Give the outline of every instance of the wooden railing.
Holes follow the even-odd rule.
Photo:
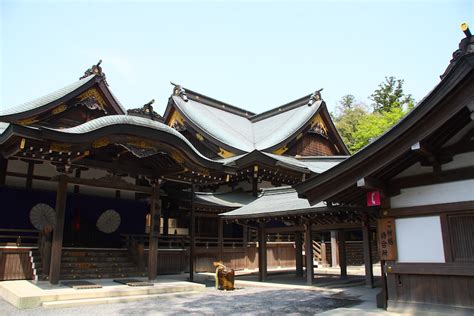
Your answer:
[[[32,229],[12,229],[0,228],[0,246],[15,246],[19,247],[22,246],[31,247],[35,247],[38,245],[39,235],[39,231]]]

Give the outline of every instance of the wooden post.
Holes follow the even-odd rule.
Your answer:
[[[243,231],[243,244],[244,260],[244,268],[247,269],[248,265],[248,235],[249,229],[245,226],[242,227]]]
[[[224,222],[222,219],[218,218],[218,240],[219,256],[219,260],[224,261],[223,257],[224,253],[224,243],[223,234],[224,226]]]
[[[150,213],[151,221],[149,237],[148,265],[148,280],[155,280],[157,276],[158,262],[158,242],[160,226],[160,210],[158,205],[157,205],[159,197],[159,185],[158,183],[154,186],[151,198]]]
[[[372,288],[374,287],[373,269],[372,262],[372,257],[370,239],[370,226],[369,217],[367,213],[362,214],[362,230],[363,240],[364,262],[365,266],[366,286]]]
[[[305,237],[305,245],[306,267],[306,272],[307,284],[310,285],[313,283],[314,275],[313,253],[312,241],[311,220],[307,218],[305,225],[305,233],[304,231]]]
[[[26,179],[26,189],[31,189],[32,187],[33,178],[34,174],[34,169],[35,165],[32,161],[28,162],[28,165]]]
[[[321,262],[323,267],[326,267],[328,262],[327,261],[327,253],[326,244],[323,240],[321,243]]]
[[[168,236],[169,234],[169,217],[170,216],[163,214],[163,234],[164,236]],[[163,212],[164,214],[164,209]]]
[[[338,246],[339,256],[340,274],[341,278],[343,278],[347,277],[347,262],[346,258],[345,239],[345,233],[343,230],[339,230],[338,233],[338,241],[339,239]]]
[[[332,230],[330,231],[331,237],[331,259],[332,259],[331,263],[331,267],[335,267],[339,266],[339,258],[338,243],[337,241],[338,239],[336,230]]]
[[[6,182],[6,177],[8,165],[8,159],[4,158],[1,155],[0,158],[0,186],[4,186]]]
[[[303,276],[303,255],[302,257],[303,243],[302,236],[301,232],[296,232],[294,236],[295,236],[295,254],[296,272],[296,276],[301,277]]]
[[[42,244],[42,251],[41,255],[42,255],[43,274],[49,273],[51,256],[52,233],[53,232],[43,232],[42,234],[41,232]]]
[[[81,176],[81,169],[79,168],[78,167],[75,171],[75,176],[76,178],[80,178]],[[74,185],[74,193],[78,194],[80,190],[80,186],[78,185]]]
[[[259,277],[259,281],[266,281],[267,277],[267,259],[266,242],[265,223],[261,222],[258,231],[258,255]]]
[[[65,175],[59,175],[59,179],[58,183],[56,201],[55,212],[56,220],[53,232],[53,237],[52,241],[51,254],[49,276],[49,282],[55,285],[59,283],[60,272],[62,251],[62,247],[64,227],[65,211],[66,207],[67,193],[67,183],[68,177]]]
[[[195,227],[196,223],[194,204],[195,185],[193,183],[191,186],[191,207],[190,230],[190,238],[189,265],[189,281],[192,282],[194,281],[195,258]]]

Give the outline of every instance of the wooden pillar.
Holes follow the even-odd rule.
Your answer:
[[[42,244],[42,254],[41,252],[42,259],[41,257],[42,261],[43,274],[49,273],[51,256],[52,238],[52,232],[43,232],[42,234],[41,232]]]
[[[218,240],[219,256],[219,260],[224,261],[223,257],[224,251],[224,240],[223,236],[224,226],[224,222],[222,219],[218,218]]]
[[[265,227],[265,223],[261,222],[258,231],[258,257],[259,277],[259,281],[266,281],[267,277],[267,251]]]
[[[254,167],[252,181],[252,195],[255,197],[259,196],[258,195],[258,167],[256,164]]]
[[[370,239],[370,226],[369,217],[366,213],[362,215],[362,230],[363,240],[364,262],[365,266],[366,286],[372,288],[374,287],[373,269],[372,260],[372,255]]]
[[[168,236],[169,234],[169,218],[167,214],[166,217],[163,213],[163,234],[164,236]]]
[[[60,175],[58,183],[56,200],[55,211],[56,220],[53,232],[49,276],[49,282],[55,285],[59,283],[60,271],[61,264],[62,248],[64,225],[65,214],[67,195],[67,181],[68,179],[66,175]]]
[[[192,282],[194,281],[195,258],[195,231],[196,221],[194,205],[194,200],[195,186],[193,183],[191,186],[191,206],[190,227],[189,225],[190,231],[190,246],[189,257],[189,281]]]
[[[311,220],[307,219],[305,225],[305,233],[304,231],[305,237],[305,245],[306,267],[306,272],[307,284],[310,285],[313,283],[314,275],[313,253],[312,238],[311,224]]]
[[[302,256],[303,244],[302,236],[301,232],[296,232],[294,238],[295,236],[295,249],[296,269],[296,276],[301,277],[303,276],[303,254]]]
[[[28,163],[26,179],[26,187],[27,189],[31,189],[32,187],[33,178],[34,174],[34,169],[35,165],[33,162],[29,161]]]
[[[79,168],[78,167],[75,171],[75,176],[76,178],[80,178],[81,176],[81,169]],[[78,194],[80,190],[80,186],[78,185],[74,185],[74,193]]]
[[[331,259],[332,259],[331,263],[331,267],[335,267],[339,266],[339,260],[338,241],[337,232],[336,230],[332,230],[330,231],[331,237]]]
[[[158,262],[158,242],[160,227],[160,209],[158,204],[159,196],[159,184],[157,183],[154,187],[151,197],[150,212],[151,223],[150,227],[149,240],[148,265],[148,280],[155,280],[157,276]]]
[[[244,268],[246,269],[248,266],[248,235],[249,229],[245,226],[243,226],[243,243],[244,261],[245,259]]]
[[[0,158],[0,186],[4,186],[6,182],[6,178],[8,163],[8,159],[4,158],[1,155]]]
[[[343,230],[339,230],[338,233],[338,244],[339,258],[340,274],[341,278],[343,278],[347,277],[347,262],[346,258],[345,237],[345,233]]]

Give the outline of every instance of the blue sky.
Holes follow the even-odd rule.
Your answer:
[[[258,113],[286,103],[324,87],[323,96],[331,111],[342,96],[349,93],[370,104],[368,97],[386,77],[392,75],[405,80],[405,90],[419,100],[437,84],[463,34],[459,29],[460,22],[469,22],[474,27],[474,1],[229,1],[225,2],[179,1],[16,1],[0,0],[1,22],[1,63],[0,108],[19,104],[53,91],[77,80],[89,66],[101,59],[111,89],[127,108],[137,107],[154,98],[158,105],[157,111],[162,113],[172,89],[170,81],[220,100]]]

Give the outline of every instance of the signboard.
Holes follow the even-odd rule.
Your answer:
[[[380,260],[397,260],[396,236],[395,227],[395,218],[382,218],[378,220],[378,248],[379,252]]]
[[[369,191],[371,192],[367,192],[367,206],[379,206],[380,204],[380,192],[378,191]]]

